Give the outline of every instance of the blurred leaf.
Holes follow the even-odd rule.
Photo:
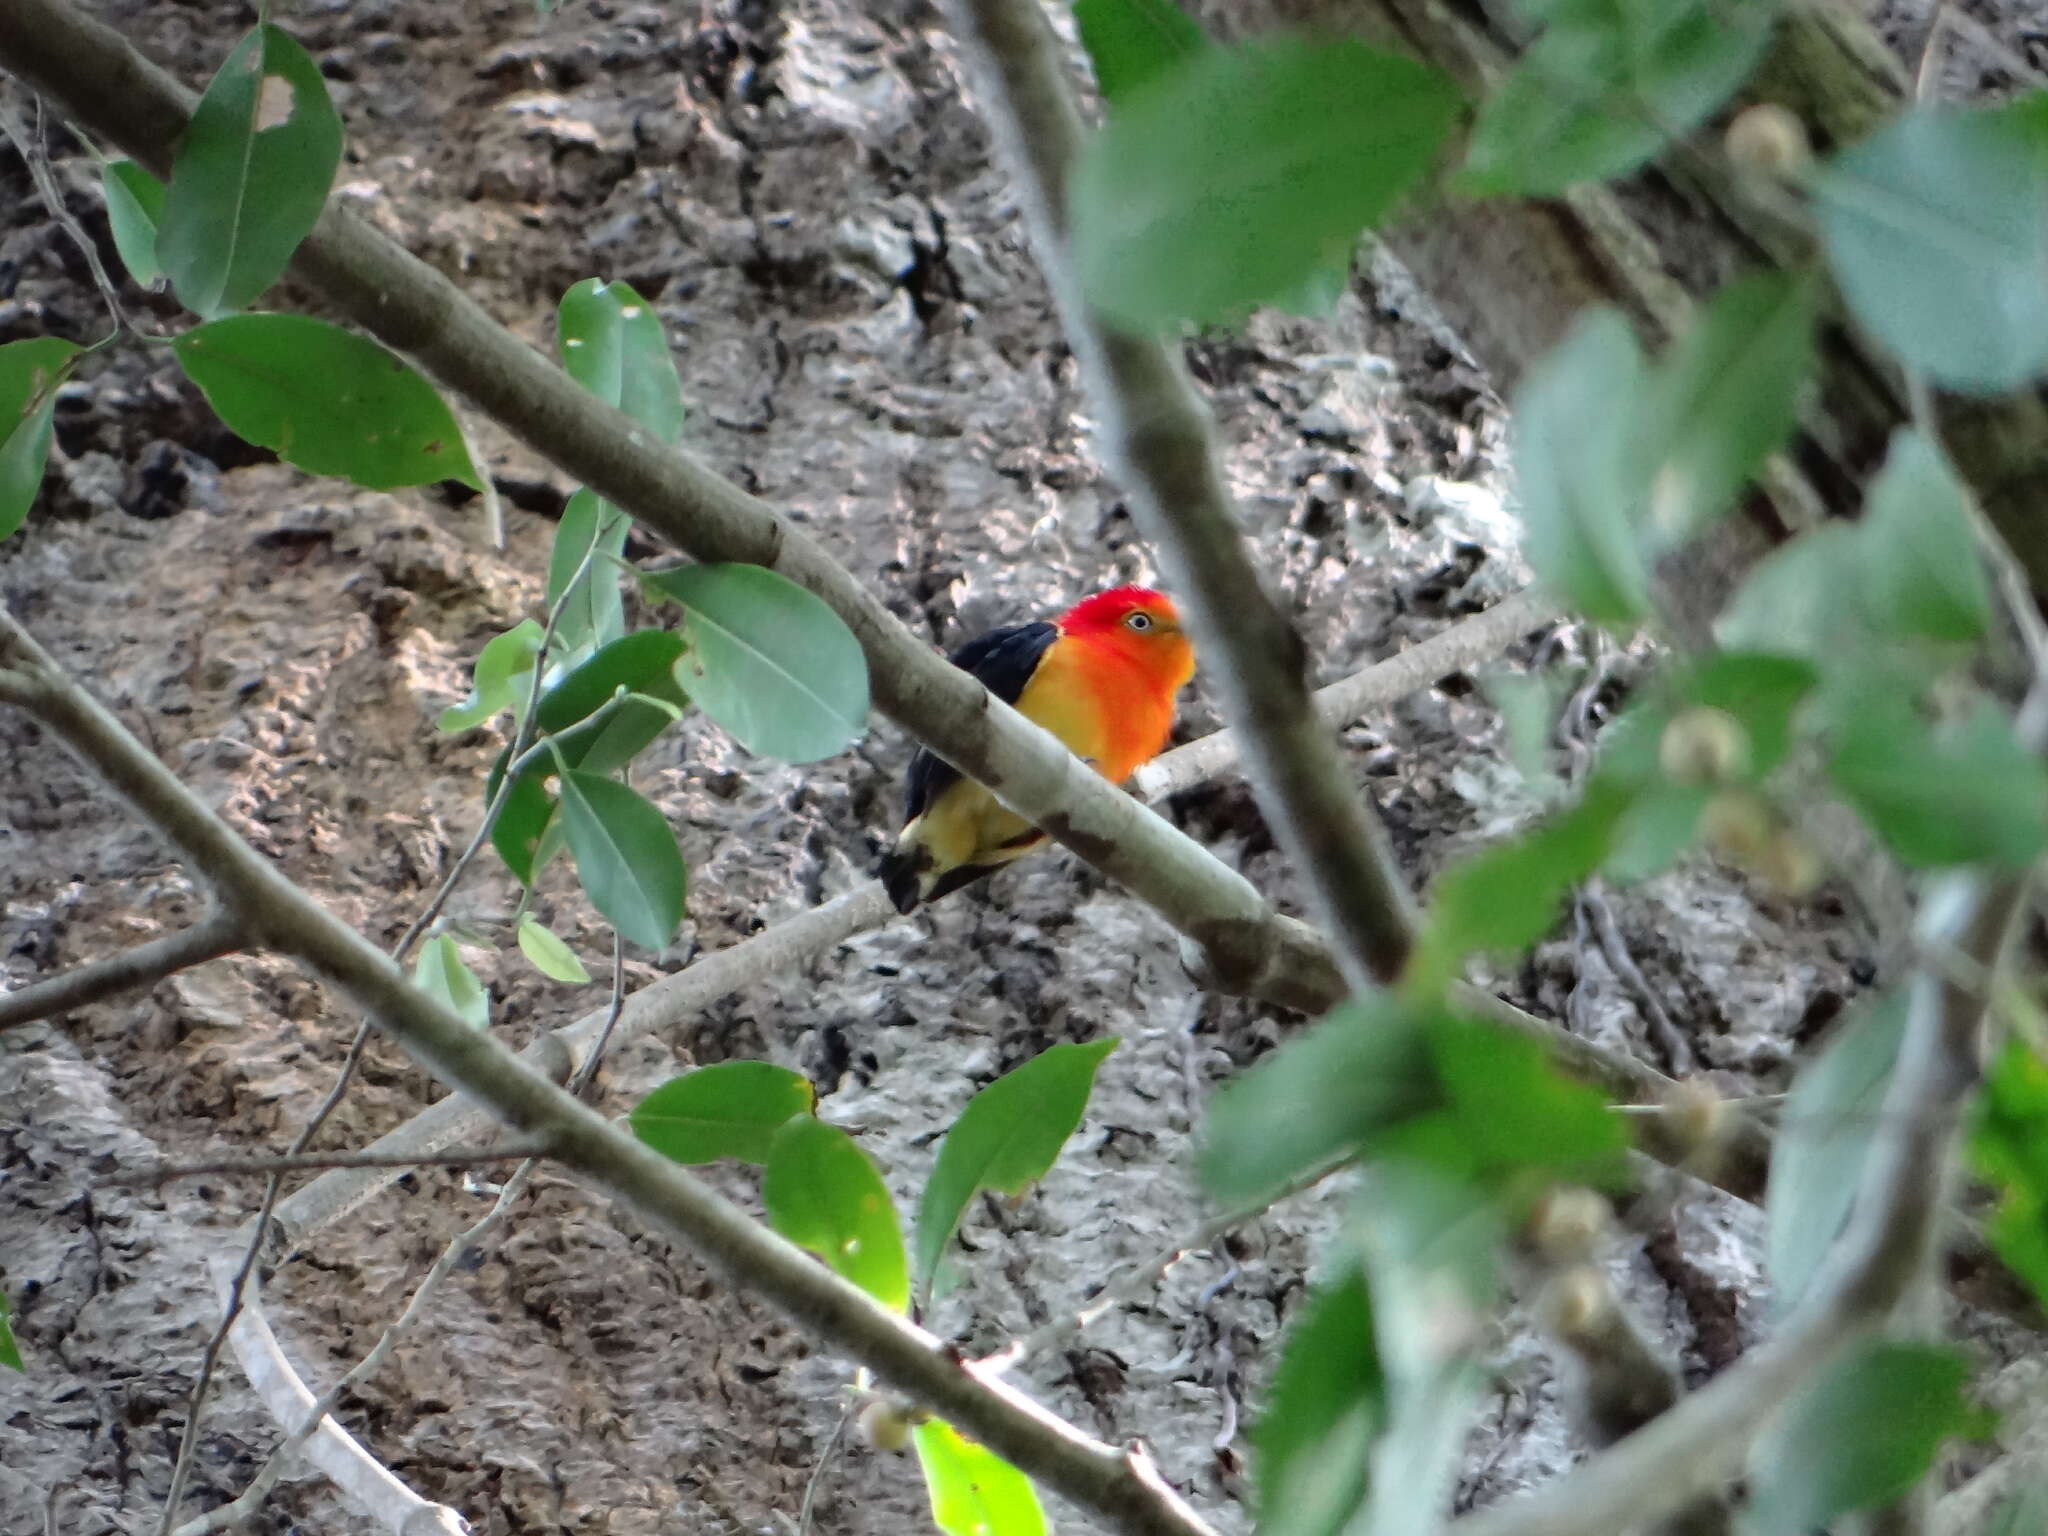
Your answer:
[[[1817,1381],[1793,1398],[1754,1444],[1743,1529],[1747,1536],[1803,1536],[1849,1512],[1887,1504],[1909,1490],[1925,1475],[1942,1444],[1951,1437],[1976,1437],[1986,1432],[1986,1416],[1963,1397],[1970,1371],[1961,1353],[1946,1346],[1871,1339],[1853,1346]]]
[[[1998,1192],[1998,1205],[1985,1230],[1996,1252],[2043,1302],[2048,1302],[2048,1067],[2021,1039],[2008,1038],[1993,1064],[1972,1113],[1967,1143],[1971,1171]]]
[[[1437,1529],[1445,1519],[1483,1374],[1476,1359],[1496,1301],[1502,1222],[1494,1203],[1479,1191],[1425,1164],[1395,1160],[1373,1164],[1362,1181],[1348,1228],[1365,1256],[1380,1365],[1387,1382],[1386,1427],[1373,1448],[1366,1515],[1345,1528],[1348,1536],[1413,1536]]]
[[[1923,107],[1892,118],[1867,139],[1831,159],[1811,180],[1812,204],[1838,284],[1857,321],[1908,364],[1949,388],[1996,394],[2019,387],[2048,367],[2048,156],[2048,98],[2037,92],[2005,107],[1968,110]]]
[[[1379,1363],[1371,1301],[1362,1273],[1353,1269],[1313,1293],[1288,1331],[1264,1408],[1252,1429],[1259,1497],[1260,1529],[1264,1536],[1337,1536],[1365,1497],[1369,1455],[1387,1416],[1386,1383]]]
[[[1967,493],[1937,448],[1915,429],[1901,429],[1893,438],[1885,467],[1868,494],[1857,528],[1861,605],[1868,621],[1884,633],[1942,642],[1975,643],[1989,630],[1993,612],[1991,587],[1983,567]]]
[[[931,1419],[915,1427],[913,1437],[931,1499],[934,1521],[945,1536],[1046,1536],[1048,1527],[1030,1482],[1022,1473],[977,1442],[966,1439],[944,1421]]]
[[[102,167],[102,188],[115,247],[135,284],[147,288],[164,275],[155,255],[158,229],[162,220],[166,194],[163,184],[132,160],[106,161]]]
[[[699,707],[751,752],[798,764],[836,755],[866,732],[869,706],[868,668],[858,642],[837,614],[818,597],[764,567],[747,564],[688,565],[644,577],[647,587],[685,607],[684,634],[690,648],[677,673]]]
[[[7,1303],[4,1295],[0,1295],[0,1365],[25,1373],[25,1367],[11,1328]]]
[[[1101,97],[1114,107],[1143,86],[1169,75],[1176,67],[1208,52],[1212,46],[1200,27],[1172,0],[1075,0],[1074,13],[1080,37],[1093,65]]]
[[[1714,624],[1715,636],[1724,649],[1775,653],[1805,658],[1824,665],[1853,645],[1864,624],[1851,577],[1860,559],[1855,528],[1831,521],[1796,538],[1769,554],[1751,570]]]
[[[539,650],[543,626],[529,618],[485,644],[474,667],[472,691],[462,703],[446,708],[437,719],[437,729],[452,734],[466,731],[508,708],[521,715],[532,684],[533,670]]]
[[[1774,1314],[1785,1316],[1802,1300],[1848,1220],[1904,1028],[1908,1000],[1902,991],[1859,1006],[1816,1056],[1799,1070],[1780,1115],[1779,1131],[1772,1144],[1768,1186],[1766,1254]]]
[[[631,1113],[631,1126],[638,1139],[680,1164],[702,1164],[728,1156],[756,1165],[768,1163],[776,1133],[794,1116],[814,1113],[817,1091],[807,1077],[763,1061],[729,1061],[698,1068],[668,1081],[643,1098]]]
[[[568,945],[528,913],[517,926],[517,941],[521,950],[536,969],[551,979],[569,984],[587,984],[591,978],[586,968]]]
[[[845,1132],[805,1114],[789,1118],[774,1135],[762,1180],[762,1196],[770,1222],[785,1238],[817,1254],[828,1266],[892,1310],[906,1312],[910,1295],[907,1265],[895,1211],[875,1164]]]
[[[2015,736],[2009,719],[1988,700],[1980,700],[1970,717],[1934,732],[1897,693],[1866,692],[1854,707],[1841,709],[1827,765],[1829,776],[1897,856],[1909,866],[1924,867],[1987,861],[2014,868],[2025,868],[2048,844],[2048,770]]]
[[[1118,1043],[1110,1038],[1083,1044],[1059,1043],[988,1084],[971,1098],[943,1140],[918,1208],[915,1243],[915,1277],[920,1293],[928,1293],[942,1257],[969,1201],[982,1189],[997,1189],[1015,1198],[1044,1176],[1081,1120],[1100,1064]]]
[[[1485,101],[1473,133],[1460,186],[1476,194],[1554,195],[1577,183],[1611,178],[1633,170],[1674,139],[1688,134],[1729,98],[1754,70],[1768,42],[1775,6],[1755,0],[1713,3],[1697,0],[1594,0],[1590,3],[1544,6],[1549,23],[1509,76]]]
[[[593,905],[626,941],[654,950],[662,949],[673,940],[684,914],[686,871],[674,834],[659,809],[626,785],[592,773],[572,770],[558,776],[558,792],[566,837],[582,886]]]
[[[1711,786],[1658,784],[1632,798],[1615,822],[1608,854],[1600,866],[1601,874],[1622,885],[1648,880],[1670,868],[1692,847],[1698,836],[1702,815],[1714,791]]]
[[[1106,127],[1091,138],[1071,181],[1074,258],[1087,299],[1126,326],[1147,331],[1183,321],[1214,322],[1292,292],[1325,262],[1330,245],[1383,218],[1429,166],[1458,112],[1457,92],[1443,75],[1411,60],[1384,54],[1351,39],[1269,36],[1227,49],[1205,50],[1153,86],[1119,102]]]
[[[1231,1207],[1268,1197],[1290,1181],[1356,1147],[1373,1130],[1439,1106],[1441,1096],[1423,1027],[1427,1013],[1390,993],[1347,1002],[1318,1022],[1307,1034],[1286,1043],[1218,1091],[1205,1118],[1199,1164],[1202,1185],[1222,1206]]]
[[[611,641],[548,688],[536,708],[536,727],[541,733],[553,735],[584,720],[612,700],[618,692],[641,693],[662,688],[684,650],[683,638],[663,629],[644,629]],[[590,771],[610,771],[610,766]]]
[[[1976,1536],[2037,1536],[2048,1529],[2048,1486],[2037,1484],[2012,1493],[1998,1505]]]
[[[577,490],[566,505],[551,548],[546,602],[551,610],[574,581],[575,590],[562,605],[555,631],[560,651],[572,654],[587,645],[604,646],[626,632],[616,561],[622,559],[632,520],[622,511],[586,488]]]
[[[1530,1174],[1543,1185],[1562,1181],[1615,1189],[1627,1185],[1627,1128],[1598,1091],[1563,1076],[1536,1041],[1483,1021],[1448,1014],[1429,1025],[1430,1049],[1447,1103],[1437,1114],[1446,1130],[1438,1165],[1475,1188],[1530,1188]],[[1423,1146],[1398,1130],[1369,1145],[1375,1157]]]
[[[1682,674],[1675,692],[1684,705],[1722,710],[1742,727],[1749,748],[1745,777],[1755,782],[1774,771],[1787,757],[1793,742],[1792,718],[1819,682],[1818,671],[1806,662],[1785,656],[1724,650],[1702,658]]]
[[[0,540],[21,528],[40,488],[51,437],[56,390],[83,349],[72,343],[54,338],[34,338],[0,345]]]
[[[341,155],[343,130],[317,66],[296,41],[275,26],[261,25],[245,37],[215,75],[193,113],[177,151],[156,238],[156,257],[182,303],[208,320],[244,307],[275,283],[323,208]],[[309,359],[307,370],[318,381],[319,363]]]
[[[1660,457],[1651,482],[1650,519],[1659,544],[1669,548],[1697,534],[1725,513],[1771,452],[1781,448],[1795,423],[1799,392],[1816,367],[1812,283],[1802,275],[1771,272],[1741,278],[1722,289],[1657,370],[1647,405],[1647,437]]]
[[[580,385],[645,426],[666,443],[679,439],[685,414],[679,380],[658,314],[628,284],[591,278],[578,283],[566,292],[558,309],[557,336],[566,370]]]
[[[1609,852],[1616,824],[1632,796],[1608,775],[1592,779],[1579,803],[1532,830],[1457,860],[1433,884],[1425,919],[1402,984],[1430,992],[1456,976],[1467,956],[1482,951],[1521,951],[1545,935],[1557,921],[1560,905],[1572,889],[1598,868]]]
[[[376,491],[453,479],[481,488],[463,437],[449,409],[423,377],[376,343],[326,322],[295,315],[251,314],[213,321],[186,332],[171,343],[182,366],[229,428],[247,441],[276,451],[284,461],[313,473],[335,475]]]
[[[489,1025],[489,999],[479,979],[462,960],[456,941],[447,935],[437,935],[422,946],[415,965],[414,983],[430,996],[447,1005],[472,1027],[482,1031]]]
[[[1530,369],[1516,392],[1511,413],[1513,456],[1525,529],[1526,555],[1539,577],[1563,600],[1589,619],[1611,627],[1630,628],[1650,611],[1649,575],[1635,529],[1644,512],[1648,486],[1642,439],[1642,404],[1650,388],[1641,353],[1625,319],[1611,308],[1584,315],[1564,340]]]

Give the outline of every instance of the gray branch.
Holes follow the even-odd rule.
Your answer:
[[[175,973],[233,953],[244,945],[241,927],[229,914],[214,910],[188,928],[12,991],[0,994],[0,1030],[84,1007],[122,992],[151,986]]]

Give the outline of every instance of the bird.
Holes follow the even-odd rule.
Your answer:
[[[1174,604],[1163,593],[1141,586],[1122,586],[1086,597],[1055,619],[1001,627],[972,639],[948,659],[1051,733],[1112,782],[1121,783],[1165,746],[1174,721],[1177,695],[1194,674],[1195,659]],[[899,913],[907,914],[1000,868],[1044,841],[1045,833],[1001,805],[990,791],[924,749],[911,761],[904,825],[877,871]]]

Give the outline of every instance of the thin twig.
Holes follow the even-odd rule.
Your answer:
[[[341,1169],[383,1169],[400,1171],[417,1167],[466,1167],[547,1156],[549,1148],[545,1142],[529,1141],[498,1148],[466,1148],[410,1154],[341,1153],[246,1159],[229,1159],[187,1164],[169,1164],[142,1170],[107,1175],[92,1181],[103,1187],[155,1186],[179,1179],[194,1177],[274,1174]]]
[[[13,991],[0,993],[0,1029],[76,1010],[128,990],[152,986],[176,972],[209,962],[242,948],[243,940],[240,925],[218,908],[185,929]]]
[[[20,155],[51,218],[60,225],[80,250],[111,317],[114,335],[130,330],[116,289],[102,263],[97,247],[69,210],[52,170],[42,132],[42,106],[39,97],[35,103],[36,123],[33,133],[0,102],[0,134],[10,140]]]

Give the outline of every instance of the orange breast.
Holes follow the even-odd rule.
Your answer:
[[[1150,651],[1067,634],[1051,647],[1017,702],[1020,711],[1058,736],[1077,755],[1092,762],[1105,777],[1120,783],[1161,750],[1172,732],[1176,695],[1192,673],[1192,658],[1183,661],[1157,642]],[[1171,647],[1186,655],[1184,642]]]

